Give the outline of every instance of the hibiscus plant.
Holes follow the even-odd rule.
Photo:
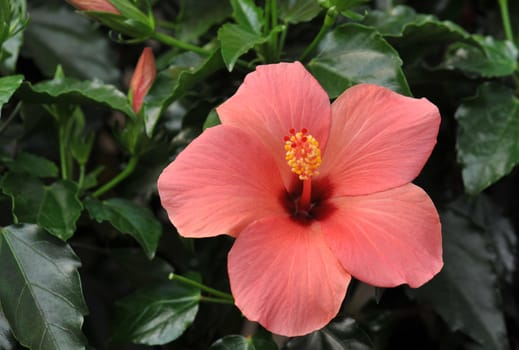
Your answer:
[[[519,126],[519,39],[519,3],[502,0],[425,1],[357,0],[0,0],[0,349],[68,350],[87,349],[286,350],[391,350],[395,349],[510,350],[519,348],[518,200]]]

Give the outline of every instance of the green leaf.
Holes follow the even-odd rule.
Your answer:
[[[66,350],[85,349],[87,344],[81,330],[84,315],[88,312],[82,295],[80,278],[77,270],[80,266],[80,262],[70,247],[61,241],[47,234],[35,225],[17,225],[5,227],[0,230],[0,298],[5,315],[17,340],[23,345],[33,350]]]
[[[242,27],[242,26],[235,24],[227,23],[218,30],[217,37],[220,42],[221,48],[221,53],[228,70],[232,71],[237,60],[244,54],[257,45],[264,43],[268,41],[268,37],[264,36],[260,33],[256,33]]]
[[[307,66],[332,98],[336,97],[349,87],[361,82],[378,84],[407,95],[411,94],[405,77],[401,68],[402,62],[394,48],[389,45],[376,30],[356,24],[347,24],[338,27],[325,36],[320,45],[320,53]]]
[[[512,42],[508,41],[499,41],[489,36],[485,37],[473,34],[472,38],[479,45],[472,45],[467,43],[459,42],[450,45],[447,51],[444,66],[450,69],[458,69],[470,73],[474,73],[484,77],[498,77],[511,75],[518,67],[517,61],[518,57],[518,50]]]
[[[146,24],[150,29],[153,28],[153,24],[149,17],[145,14],[137,7],[130,1],[124,0],[111,0],[110,3],[116,7],[123,17],[131,20],[128,22],[135,22],[139,23]]]
[[[313,19],[320,13],[322,9],[319,5],[318,1],[312,0],[286,0],[279,3],[279,17],[286,23],[296,24],[303,22],[307,22]]]
[[[385,11],[380,10],[370,11],[363,21],[364,25],[375,27],[384,36],[398,38],[402,38],[397,41],[411,46],[417,44],[429,44],[432,42],[443,42],[462,41],[466,39],[470,39],[470,35],[461,27],[450,21],[441,21],[433,15],[418,14],[409,6],[398,5]]]
[[[177,20],[178,25],[177,34],[182,40],[189,41],[195,40],[208,31],[212,26],[222,22],[231,15],[232,9],[228,1],[201,0],[193,1],[191,0],[180,0],[180,11]],[[205,9],[202,11],[199,9]]]
[[[69,181],[62,181],[60,180],[45,188],[42,200],[37,217],[37,223],[42,227],[55,236],[65,241],[74,235],[76,228],[76,222],[80,217],[83,207],[81,202],[77,196],[77,186],[73,183]]]
[[[503,215],[502,211],[497,205],[493,203],[491,199],[482,193],[476,200],[471,208],[471,218],[474,223],[483,228],[488,233],[496,254],[495,261],[496,271],[502,282],[512,285],[514,280],[514,275],[517,270],[517,258],[518,238],[511,221]]]
[[[246,337],[239,335],[227,335],[213,343],[209,349],[210,350],[277,350],[278,348],[275,342],[270,338],[263,337],[259,336]]]
[[[157,256],[150,261],[145,255],[141,249],[137,248],[118,248],[116,249],[111,249],[111,256],[116,263],[117,269],[117,273],[122,275],[130,282],[131,286],[136,288],[142,286],[155,285],[164,282],[174,270],[171,264],[165,260]]]
[[[87,198],[84,203],[92,219],[94,219],[99,222],[108,221],[117,229],[122,233],[131,235],[141,246],[150,260],[154,257],[162,231],[162,227],[160,223],[150,210],[125,199],[117,198],[113,198],[103,201],[92,198]]]
[[[1,109],[4,104],[8,102],[12,95],[18,88],[22,82],[24,77],[21,75],[14,75],[12,76],[0,77],[0,118],[1,116]]]
[[[21,173],[33,176],[34,177],[46,178],[47,177],[57,177],[59,173],[57,166],[51,161],[46,158],[41,157],[30,153],[20,152],[14,160],[6,162],[6,164],[10,171],[16,173]]]
[[[253,33],[260,34],[264,23],[263,15],[263,11],[260,7],[256,6],[253,0],[231,0],[231,5],[233,9],[233,17],[241,28],[248,32]]]
[[[23,40],[23,31],[27,24],[28,18],[26,11],[26,0],[12,0],[10,1],[1,1],[2,5],[0,7],[0,29],[0,70],[4,70],[7,72],[14,72],[18,58],[19,53]]]
[[[0,306],[0,349],[5,350],[12,350],[16,349],[16,344],[17,344],[12,334],[11,329],[7,320],[3,312],[1,305]]]
[[[113,339],[117,342],[130,342],[151,345],[160,345],[168,343],[181,336],[192,323],[198,311],[198,305],[201,297],[200,289],[169,281],[163,284],[141,289],[116,303],[116,318]]]
[[[16,222],[36,223],[40,206],[44,193],[44,184],[38,179],[25,174],[10,172],[5,175],[1,184],[3,193],[11,197],[13,215],[15,216]]]
[[[99,103],[120,111],[135,119],[135,115],[126,95],[120,91],[113,85],[105,84],[98,80],[88,81],[81,81],[74,78],[66,77],[46,81],[35,84],[25,83],[22,88],[21,94],[25,102],[43,104],[66,103],[70,104],[93,103]]]
[[[489,236],[492,232],[485,232],[484,228],[475,224],[472,220],[474,213],[471,208],[462,202],[458,201],[441,214],[443,233],[444,263],[443,269],[432,281],[415,291],[419,300],[432,306],[442,317],[453,331],[460,331],[468,335],[479,343],[482,349],[509,349],[503,311],[503,307],[494,265],[495,256],[489,246]]]
[[[115,62],[107,39],[91,25],[90,21],[65,7],[49,7],[38,7],[30,10],[31,21],[25,32],[25,43],[23,48],[26,55],[30,56],[47,76],[52,76],[58,64],[62,65],[67,75],[85,79],[97,78],[109,82],[116,82],[119,77],[119,70],[114,66]]]
[[[208,115],[203,125],[203,128],[204,130],[210,127],[212,127],[221,124],[221,122],[217,113],[215,109],[212,109]]]
[[[179,55],[169,67],[159,73],[143,104],[143,113],[145,121],[146,134],[151,138],[155,127],[160,117],[170,104],[181,97],[198,83],[205,80],[209,76],[223,67],[222,58],[218,50],[214,50],[209,57],[203,58],[193,53],[186,53]]]
[[[350,318],[345,318],[344,320],[330,323],[329,325],[322,329],[305,336],[291,339],[287,344],[286,349],[289,350],[370,350],[374,348],[372,342],[367,334],[362,330],[354,319]]]
[[[2,182],[2,188],[3,192],[11,197],[12,205],[12,210],[17,222],[36,223],[47,230],[51,234],[65,241],[71,237],[75,232],[76,226],[76,222],[79,218],[83,207],[77,196],[77,186],[72,182],[60,180],[49,186],[44,186],[42,182],[38,179],[22,173],[9,172],[4,178]]]
[[[456,144],[458,159],[462,166],[462,174],[466,192],[475,195],[508,174],[519,161],[519,106],[519,102],[515,95],[513,90],[495,83],[484,83],[479,88],[475,96],[465,100],[456,111],[455,116],[458,122],[458,135]]]

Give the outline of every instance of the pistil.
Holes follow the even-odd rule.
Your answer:
[[[311,205],[311,189],[312,177],[320,174],[317,170],[321,163],[321,153],[318,142],[313,136],[308,133],[308,129],[304,128],[297,132],[293,129],[289,130],[290,135],[284,138],[285,143],[284,147],[286,152],[285,158],[293,173],[295,173],[302,182],[302,192],[297,204],[297,213],[309,212]]]
[[[298,211],[302,211],[307,212],[310,210],[311,204],[311,191],[312,183],[311,179],[309,179],[303,181],[303,186],[302,193],[299,199],[298,206]]]

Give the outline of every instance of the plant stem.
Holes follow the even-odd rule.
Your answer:
[[[322,26],[320,30],[316,36],[300,57],[300,61],[304,61],[307,57],[315,48],[319,43],[327,32],[330,27],[332,27],[335,22],[337,16],[337,12],[335,8],[330,8],[327,12]]]
[[[505,32],[506,39],[514,43],[514,39],[510,20],[508,8],[508,0],[498,0],[499,4],[502,18],[504,32]]]
[[[138,156],[132,156],[129,161],[125,168],[116,176],[106,183],[101,187],[95,191],[92,195],[95,198],[97,198],[108,191],[114,187],[129,176],[134,170],[138,162]]]
[[[156,20],[157,25],[163,28],[174,30],[176,27],[177,26],[173,23],[165,20]]]
[[[227,300],[234,303],[233,297],[229,294],[207,286],[199,282],[174,273],[170,273],[169,278],[171,280],[176,280],[182,283],[199,288],[199,289],[219,298]]]
[[[60,158],[61,171],[62,179],[64,180],[68,180],[68,160],[67,158],[65,141],[67,137],[66,133],[67,129],[61,122],[58,127],[59,148]]]
[[[278,21],[277,0],[270,0],[271,2],[271,7],[270,5],[271,13],[271,30],[273,30],[277,27],[278,23]],[[276,33],[273,33],[272,44],[272,48],[273,54],[275,61],[278,61],[280,58],[279,33],[278,32],[274,32]]]
[[[84,182],[85,172],[85,164],[80,164],[79,167],[79,172],[78,187],[81,192]]]
[[[206,56],[210,55],[210,51],[194,45],[181,41],[167,34],[160,32],[155,32],[151,37],[165,44],[179,48],[187,51],[191,51]]]
[[[199,301],[208,302],[223,304],[229,304],[234,305],[234,301],[229,299],[214,298],[212,297],[201,296]]]

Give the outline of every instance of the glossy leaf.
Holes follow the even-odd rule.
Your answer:
[[[39,7],[30,10],[30,23],[25,32],[25,54],[30,56],[47,76],[52,76],[58,64],[62,65],[65,72],[68,76],[90,79],[97,78],[109,82],[116,82],[119,76],[118,70],[114,66],[115,62],[111,53],[108,40],[99,31],[95,30],[88,19],[79,15],[66,7]]]
[[[69,239],[75,232],[76,228],[76,222],[79,218],[83,207],[77,196],[77,186],[72,182],[60,180],[49,186],[44,186],[42,182],[37,178],[20,173],[9,172],[4,178],[2,182],[2,186],[3,192],[11,197],[13,214],[16,218],[17,222],[36,223],[47,230],[51,234],[65,241]]]
[[[70,247],[61,241],[49,235],[35,225],[17,225],[2,228],[0,232],[0,298],[5,315],[17,340],[23,345],[33,350],[73,350],[86,348],[86,341],[81,331],[84,316],[88,311],[83,298],[78,271],[80,262]]]
[[[262,30],[264,23],[263,14],[263,10],[255,5],[254,0],[231,0],[231,4],[233,8],[233,16],[237,24],[227,23],[218,29],[217,37],[221,47],[221,53],[228,70],[232,71],[237,60],[244,54],[257,45],[267,42],[270,36],[262,34]]]
[[[221,53],[228,70],[232,71],[237,60],[244,54],[257,45],[264,43],[269,39],[260,33],[251,32],[251,31],[236,24],[227,23],[218,30],[218,37],[221,47]]]
[[[122,233],[131,235],[141,246],[149,259],[153,259],[162,231],[162,226],[150,210],[138,205],[131,201],[120,198],[113,198],[103,201],[92,198],[87,198],[84,203],[92,219],[94,219],[99,222],[108,221],[117,229]]]
[[[313,19],[320,13],[322,9],[319,5],[318,1],[312,0],[286,0],[279,3],[279,14],[280,19],[287,23],[295,24],[303,22],[307,22]]]
[[[0,118],[1,116],[1,109],[4,104],[8,102],[12,95],[18,88],[21,84],[23,80],[23,75],[13,75],[11,76],[1,77],[0,80]]]
[[[4,177],[1,185],[3,193],[11,197],[12,209],[13,214],[16,220],[15,222],[37,223],[37,218],[44,192],[44,184],[38,179],[24,174],[9,172]]]
[[[292,339],[287,343],[286,349],[289,350],[371,350],[373,345],[368,335],[362,330],[354,319],[350,318],[345,318],[344,320],[330,323],[329,325],[322,329],[305,336]]]
[[[216,49],[209,57],[204,58],[192,53],[186,53],[179,55],[169,67],[158,74],[154,84],[148,94],[143,105],[146,133],[150,138],[153,134],[154,129],[163,112],[168,108],[170,104],[181,97],[198,83],[202,81],[215,72],[223,67],[222,57]]]
[[[278,348],[276,344],[272,339],[265,337],[258,336],[246,337],[239,335],[228,335],[218,340],[212,344],[209,350],[277,350]]]
[[[311,60],[308,66],[311,71],[332,98],[336,97],[346,89],[351,86],[361,82],[378,84],[407,95],[411,94],[405,77],[401,68],[402,62],[397,53],[376,30],[356,24],[347,24],[338,27],[325,36],[319,47],[320,52],[317,57]]]
[[[131,117],[136,117],[126,95],[120,91],[113,85],[105,84],[98,80],[89,81],[87,80],[82,81],[74,78],[66,77],[41,82],[33,85],[28,83],[24,84],[23,95],[25,101],[32,103],[41,103],[45,104],[60,103],[76,104],[85,103],[100,103],[112,108],[120,111]]]
[[[414,9],[402,5],[398,5],[387,10],[380,10],[370,11],[363,21],[363,24],[374,27],[384,36],[402,38],[400,42],[407,45],[420,44],[427,44],[433,42],[447,42],[469,40],[470,36],[463,28],[450,21],[441,21],[433,15],[417,14]]]
[[[18,154],[14,160],[6,162],[6,164],[10,171],[16,173],[21,173],[30,175],[34,177],[39,177],[43,178],[48,177],[58,177],[58,169],[54,162],[42,157],[29,153],[22,152]]]
[[[198,288],[183,285],[177,282],[166,281],[165,283],[151,287],[141,289],[116,303],[116,323],[113,339],[117,342],[130,342],[151,345],[160,345],[168,343],[179,337],[192,323],[198,311],[198,306],[201,296]]]
[[[483,77],[498,77],[511,75],[517,68],[518,50],[512,42],[506,41],[499,41],[489,36],[485,37],[473,34],[472,38],[478,45],[472,45],[460,42],[452,44],[448,49],[444,65],[448,68],[461,70],[465,72],[477,74]]]
[[[519,101],[515,96],[514,91],[504,86],[493,83],[485,83],[480,86],[476,95],[464,101],[456,111],[455,116],[458,122],[458,128],[457,149],[458,159],[462,166],[463,181],[467,192],[474,195],[480,192],[510,172],[519,161],[519,105]]]
[[[232,14],[234,18],[240,27],[249,32],[252,33],[260,34],[264,23],[263,15],[263,11],[260,7],[256,6],[253,0],[231,0],[231,5],[233,10]]]
[[[77,195],[78,190],[76,185],[69,181],[60,180],[45,188],[42,200],[37,217],[37,223],[42,227],[55,236],[65,241],[74,235],[76,228],[76,222],[79,218],[82,212],[83,206]]]
[[[509,349],[500,292],[494,264],[495,254],[489,247],[490,242],[489,237],[490,232],[485,232],[484,228],[474,223],[471,218],[474,214],[463,202],[458,202],[441,214],[443,231],[444,260],[445,264],[442,271],[430,282],[419,289],[415,290],[419,300],[428,304],[439,313],[453,331],[460,331],[468,335],[481,345],[481,349]]]

